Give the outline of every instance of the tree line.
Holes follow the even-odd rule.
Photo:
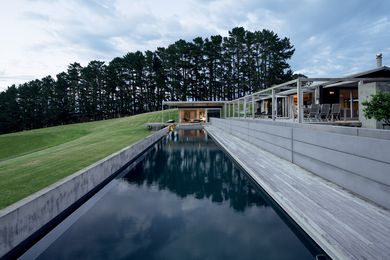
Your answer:
[[[72,123],[113,118],[160,110],[162,101],[190,100],[194,101],[209,100],[231,100],[247,94],[291,79],[293,75],[288,62],[295,50],[288,38],[280,38],[274,31],[266,30],[250,32],[239,26],[230,30],[227,38],[217,35],[207,38],[197,37],[191,41],[179,40],[165,48],[161,46],[154,51],[131,52],[121,57],[116,57],[108,63],[94,60],[84,67],[76,62],[69,65],[67,71],[57,74],[55,78],[49,76],[27,82],[18,86],[12,85],[0,94],[0,133],[4,133]]]

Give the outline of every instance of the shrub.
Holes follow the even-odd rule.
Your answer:
[[[363,110],[365,117],[369,119],[373,118],[379,121],[383,121],[386,124],[390,124],[390,92],[380,92],[372,96],[372,100],[368,101],[367,100],[362,103],[364,107]]]

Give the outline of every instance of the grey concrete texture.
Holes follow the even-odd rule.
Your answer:
[[[368,83],[359,85],[358,89],[359,103],[359,121],[362,122],[362,127],[369,128],[379,128],[379,125],[376,119],[369,119],[365,118],[363,110],[363,106],[362,103],[367,100],[367,101],[371,100],[371,95],[376,94],[376,83],[374,82],[372,83]]]
[[[381,129],[360,128],[356,127],[336,126],[332,125],[310,124],[301,124],[296,122],[280,121],[265,120],[257,119],[239,119],[235,118],[233,119],[227,119],[227,120],[251,122],[258,124],[265,125],[280,126],[296,128],[314,129],[320,131],[329,132],[347,135],[363,136],[380,139],[385,139],[390,140],[390,131]],[[215,120],[215,118],[212,118],[211,121]]]
[[[385,130],[332,127],[317,125],[313,127],[298,126],[292,123],[283,123],[258,120],[213,119],[210,124],[220,129],[255,145],[284,159],[294,163],[311,172],[345,188],[365,198],[386,208],[390,209],[390,141]]]
[[[104,181],[129,162],[145,151],[152,145],[168,133],[168,126],[150,135],[144,139],[121,150],[89,166],[26,198],[0,211],[0,258],[33,234],[80,199],[89,192]]]
[[[359,121],[362,122],[362,127],[368,128],[381,129],[383,128],[383,122],[379,121],[375,119],[369,119],[365,118],[363,110],[364,105],[363,107],[362,103],[367,100],[368,101],[372,99],[371,95],[377,94],[379,92],[390,92],[390,83],[388,82],[370,82],[372,83],[368,83],[362,84],[358,86],[359,106]]]

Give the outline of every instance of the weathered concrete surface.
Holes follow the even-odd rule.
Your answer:
[[[383,122],[379,121],[375,119],[369,119],[365,118],[363,110],[364,106],[362,104],[365,100],[369,101],[373,98],[370,96],[376,94],[379,92],[390,92],[390,83],[388,82],[370,82],[372,83],[359,84],[358,88],[359,104],[359,121],[362,122],[362,127],[369,128],[373,128],[382,129],[383,127]]]
[[[376,205],[350,192],[338,185],[332,183],[298,166],[260,148],[255,145],[228,133],[212,125],[206,125],[206,131],[263,189],[332,259],[389,259],[390,251],[390,211]]]
[[[354,127],[338,126],[331,125],[311,124],[300,124],[296,122],[281,121],[277,121],[257,119],[253,119],[249,118],[245,119],[241,118],[236,118],[232,119],[226,119],[231,120],[239,121],[260,123],[262,125],[283,126],[285,127],[300,128],[318,130],[318,131],[336,133],[345,135],[360,136],[370,137],[373,138],[390,140],[390,131],[386,130]],[[215,119],[213,118],[211,121]]]
[[[212,125],[241,139],[259,147],[318,175],[386,208],[390,209],[390,142],[389,138],[390,131],[386,130],[333,127],[316,125],[310,126],[303,124],[284,123],[282,124],[259,120],[252,120],[216,119],[211,120]]]
[[[135,158],[168,133],[168,128],[164,128],[140,141],[117,152],[95,163],[32,195],[0,211],[0,258],[6,254],[69,207],[75,203],[90,191],[100,184],[125,165],[130,161]]]

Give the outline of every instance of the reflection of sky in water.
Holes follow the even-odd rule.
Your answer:
[[[118,181],[119,182],[42,253],[41,259],[72,259],[76,258],[103,259],[119,259],[123,258],[146,259],[308,259],[313,257],[302,243],[268,204],[255,187],[210,140],[206,140],[199,132],[185,132],[186,136],[173,136],[148,154],[145,160]]]

